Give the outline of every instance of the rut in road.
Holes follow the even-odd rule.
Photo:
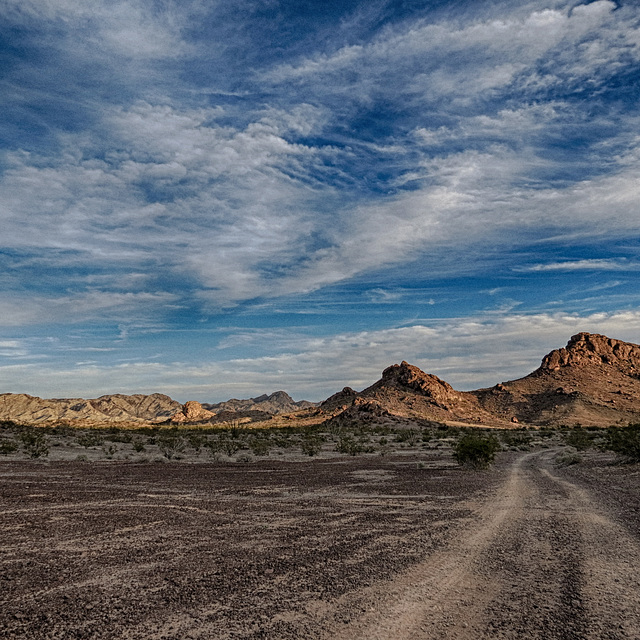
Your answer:
[[[355,596],[367,608],[365,614],[346,625],[334,624],[327,636],[343,640],[363,639],[374,640],[514,638],[601,639],[640,639],[640,575],[636,567],[640,552],[640,544],[625,528],[606,515],[606,507],[600,508],[587,491],[561,477],[552,462],[557,450],[524,454],[515,461],[504,484],[481,505],[472,505],[474,513],[471,523],[456,535],[447,546],[393,581],[368,588]]]

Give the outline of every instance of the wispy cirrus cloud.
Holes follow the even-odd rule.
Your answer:
[[[552,262],[544,264],[537,264],[520,268],[520,270],[534,272],[557,271],[636,271],[640,269],[640,263],[622,259],[610,258],[612,259],[594,259],[570,260],[558,262]]]
[[[424,290],[434,314],[451,314],[450,330],[458,334],[464,316],[488,315],[484,291],[495,291],[489,330],[506,331],[495,316],[527,317],[518,330],[536,325],[555,332],[554,323],[530,320],[539,309],[570,309],[594,325],[623,330],[623,323],[593,321],[597,309],[618,309],[622,319],[638,300],[622,277],[613,288],[606,274],[635,270],[638,238],[637,185],[640,181],[637,93],[640,17],[631,3],[609,1],[472,2],[411,7],[389,0],[372,3],[237,3],[71,0],[0,3],[0,35],[13,42],[1,88],[0,217],[0,320],[9,342],[40,326],[82,327],[81,349],[104,326],[149,357],[164,353],[156,362],[139,361],[150,382],[182,388],[166,367],[175,350],[168,332],[155,353],[131,327],[154,324],[179,330],[218,325],[232,316],[249,331],[241,337],[250,349],[251,323],[272,351],[245,360],[228,354],[207,369],[241,390],[239,374],[255,385],[260,370],[276,381],[290,365],[296,373],[277,385],[320,390],[331,386],[321,371],[343,350],[351,355],[330,384],[348,378],[347,365],[360,383],[396,352],[411,340],[431,342],[430,330],[398,328],[423,310],[410,305]],[[315,347],[293,328],[301,317],[319,316],[313,290],[335,303],[325,314],[332,327],[309,324],[307,334],[323,334]],[[365,339],[356,298],[376,312],[376,330]],[[114,362],[86,369],[89,380],[117,380]],[[446,304],[433,288],[457,288]],[[277,338],[281,326],[288,325],[289,343]],[[337,298],[338,284],[356,293]],[[600,292],[578,301],[576,291]],[[361,363],[349,344],[367,354]]]

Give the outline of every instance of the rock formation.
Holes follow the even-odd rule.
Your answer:
[[[170,421],[173,424],[193,424],[210,420],[214,415],[214,413],[205,409],[198,401],[187,401],[178,412],[171,416]]]
[[[640,346],[612,339],[602,335],[582,332],[572,337],[566,347],[552,351],[543,358],[541,366],[524,378],[498,384],[491,388],[468,392],[458,392],[444,381],[405,362],[384,369],[381,380],[359,393],[347,388],[321,404],[321,409],[334,416],[344,412],[344,419],[366,418],[364,414],[357,410],[356,402],[362,399],[373,399],[391,416],[451,423],[455,422],[498,426],[579,424],[606,426],[617,423],[640,422]]]
[[[612,339],[602,335],[582,332],[572,337],[566,347],[552,351],[544,357],[539,368],[523,378],[473,392],[487,411],[505,419],[510,415],[522,422],[537,424],[575,424],[607,426],[611,424],[640,421],[640,346]]]

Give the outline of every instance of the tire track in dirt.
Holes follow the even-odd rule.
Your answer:
[[[588,491],[544,468],[541,472],[568,493],[576,510],[572,514],[576,525],[581,532],[585,549],[591,551],[584,554],[583,565],[584,582],[582,593],[590,620],[589,628],[585,634],[586,638],[611,640],[626,639],[640,639],[640,574],[637,561],[640,557],[640,543],[625,527],[607,516],[605,511],[594,509],[593,499]]]
[[[531,454],[519,458],[512,467],[507,481],[498,490],[496,494],[481,505],[467,504],[475,513],[473,525],[459,533],[448,546],[390,583],[373,587],[364,591],[365,600],[370,602],[369,612],[343,629],[334,628],[326,635],[337,640],[354,640],[358,638],[373,640],[405,639],[425,637],[432,638],[477,638],[484,627],[482,613],[501,587],[492,576],[483,576],[477,569],[480,558],[485,555],[507,520],[515,516],[527,487],[523,480],[522,465]]]
[[[624,527],[607,517],[606,510],[597,506],[589,492],[557,475],[562,472],[552,468],[556,450],[524,454],[513,463],[508,478],[498,490],[480,505],[467,505],[475,509],[473,519],[453,537],[449,544],[394,580],[345,596],[336,609],[334,621],[328,625],[326,638],[382,640],[510,638],[519,637],[547,639],[598,638],[615,640],[640,639],[640,578],[636,569],[640,546]],[[365,612],[353,620],[348,614],[355,609]]]

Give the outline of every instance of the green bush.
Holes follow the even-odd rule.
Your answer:
[[[338,452],[354,456],[358,454],[363,452],[365,448],[362,443],[357,441],[349,433],[340,437],[337,447]]]
[[[139,453],[144,451],[145,450],[145,446],[143,441],[139,439],[134,439],[132,443],[134,451]]]
[[[87,448],[95,446],[101,446],[103,443],[103,439],[100,434],[95,433],[91,432],[85,432],[78,436],[77,440],[79,445]]]
[[[263,456],[268,456],[270,448],[270,441],[266,438],[254,437],[249,440],[249,446],[253,454],[258,457]]]
[[[612,427],[607,430],[606,439],[604,444],[604,448],[619,454],[631,462],[640,462],[640,423],[635,424],[631,424],[627,427]]]
[[[47,439],[43,432],[34,428],[25,430],[20,435],[24,450],[32,459],[49,456],[49,449]]]
[[[515,449],[526,450],[530,448],[532,438],[530,434],[519,430],[517,431],[513,430],[504,430],[500,435],[502,442],[507,446]]]
[[[230,457],[239,451],[242,447],[240,443],[236,440],[232,439],[225,439],[219,441],[219,445],[221,449],[226,455]]]
[[[308,434],[302,439],[301,444],[302,452],[307,455],[311,457],[316,455],[320,452],[322,445],[323,440],[319,435],[313,434]]]
[[[500,447],[498,440],[493,436],[485,436],[468,433],[461,437],[455,445],[453,454],[454,458],[459,464],[470,466],[476,469],[488,468],[493,463],[496,454]]]
[[[417,442],[420,435],[421,435],[417,430],[413,429],[404,429],[397,432],[396,431],[395,440],[398,443],[405,443],[410,446],[414,446]]]
[[[579,451],[583,451],[592,447],[594,442],[595,434],[590,433],[579,427],[576,427],[565,434],[565,440],[566,444],[573,447]]]
[[[576,452],[569,452],[557,456],[555,460],[559,466],[568,466],[578,464],[582,461],[582,457]]]

